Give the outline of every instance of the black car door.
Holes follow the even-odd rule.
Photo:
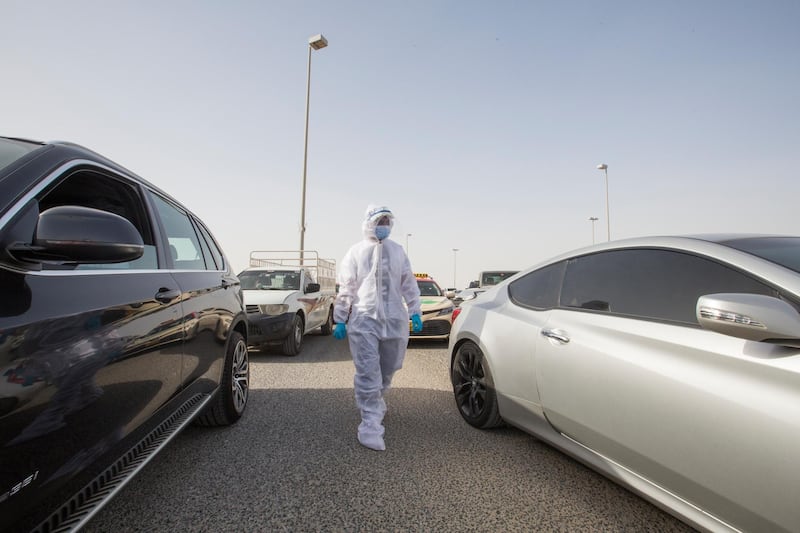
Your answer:
[[[152,190],[150,196],[154,209],[158,213],[164,233],[163,237],[170,251],[171,273],[180,285],[186,332],[182,376],[183,386],[191,388],[192,392],[207,393],[213,392],[221,380],[226,349],[226,344],[236,313],[242,310],[238,278],[229,272],[224,257],[206,228],[185,209]]]
[[[180,389],[184,317],[178,284],[167,269],[160,268],[153,226],[140,184],[105,167],[84,161],[66,165],[38,180],[31,196],[20,200],[42,212],[57,206],[82,206],[112,212],[130,220],[143,237],[145,255],[134,261],[110,264],[63,264],[56,261],[30,265],[0,266],[0,441],[0,531],[8,525],[6,521],[32,510],[41,500],[68,492],[66,484],[85,483],[104,463],[113,460],[137,438],[137,431]]]

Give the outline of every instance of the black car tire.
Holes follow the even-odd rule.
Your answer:
[[[333,308],[332,305],[329,309],[326,321],[321,327],[321,334],[327,336],[332,334],[333,328]]]
[[[454,358],[451,373],[451,378],[455,399],[459,412],[466,422],[475,427],[485,429],[500,426],[503,422],[498,409],[497,398],[491,373],[482,351],[475,343],[468,341],[459,346]]]
[[[249,357],[246,343],[243,336],[237,331],[232,331],[225,359],[225,365],[221,382],[216,398],[212,402],[198,417],[195,422],[198,426],[223,426],[232,424],[240,419],[246,407],[249,395]]]
[[[284,354],[289,356],[293,356],[299,354],[302,347],[303,336],[304,332],[304,326],[302,318],[298,315],[294,315],[290,333],[284,340],[282,346]]]

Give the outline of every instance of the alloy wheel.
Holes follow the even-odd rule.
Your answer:
[[[249,357],[246,344],[242,339],[235,345],[232,361],[232,377],[231,381],[232,391],[232,398],[234,407],[239,415],[243,412],[246,406],[249,392]]]
[[[453,382],[457,405],[464,416],[474,419],[481,416],[486,408],[488,391],[486,376],[483,360],[483,355],[478,347],[470,343],[468,343],[459,348],[456,360],[453,369]]]

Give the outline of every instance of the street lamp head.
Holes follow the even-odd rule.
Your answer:
[[[608,167],[608,165],[606,164],[598,164],[596,168],[600,170],[606,170]]]
[[[589,220],[594,222],[595,221],[600,220],[596,217],[589,217]]]
[[[309,38],[309,43],[310,47],[316,50],[322,49],[328,45],[327,39],[323,35],[319,34]]]

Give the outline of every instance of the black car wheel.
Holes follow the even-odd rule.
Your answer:
[[[333,307],[330,307],[328,313],[326,321],[321,327],[321,331],[322,335],[326,335],[326,336],[331,334],[333,330]]]
[[[454,358],[451,375],[455,399],[460,413],[466,422],[475,427],[484,429],[498,426],[502,424],[502,419],[498,410],[497,399],[491,374],[483,353],[475,343],[467,341],[459,347]]]
[[[246,407],[249,395],[249,357],[246,343],[242,335],[236,331],[232,331],[225,360],[225,366],[217,397],[209,407],[196,419],[196,424],[204,426],[216,426],[229,425],[237,421],[242,415]]]
[[[303,321],[301,317],[296,314],[293,319],[291,330],[289,334],[284,341],[282,346],[284,354],[291,356],[297,355],[300,351],[302,346],[304,327]]]

